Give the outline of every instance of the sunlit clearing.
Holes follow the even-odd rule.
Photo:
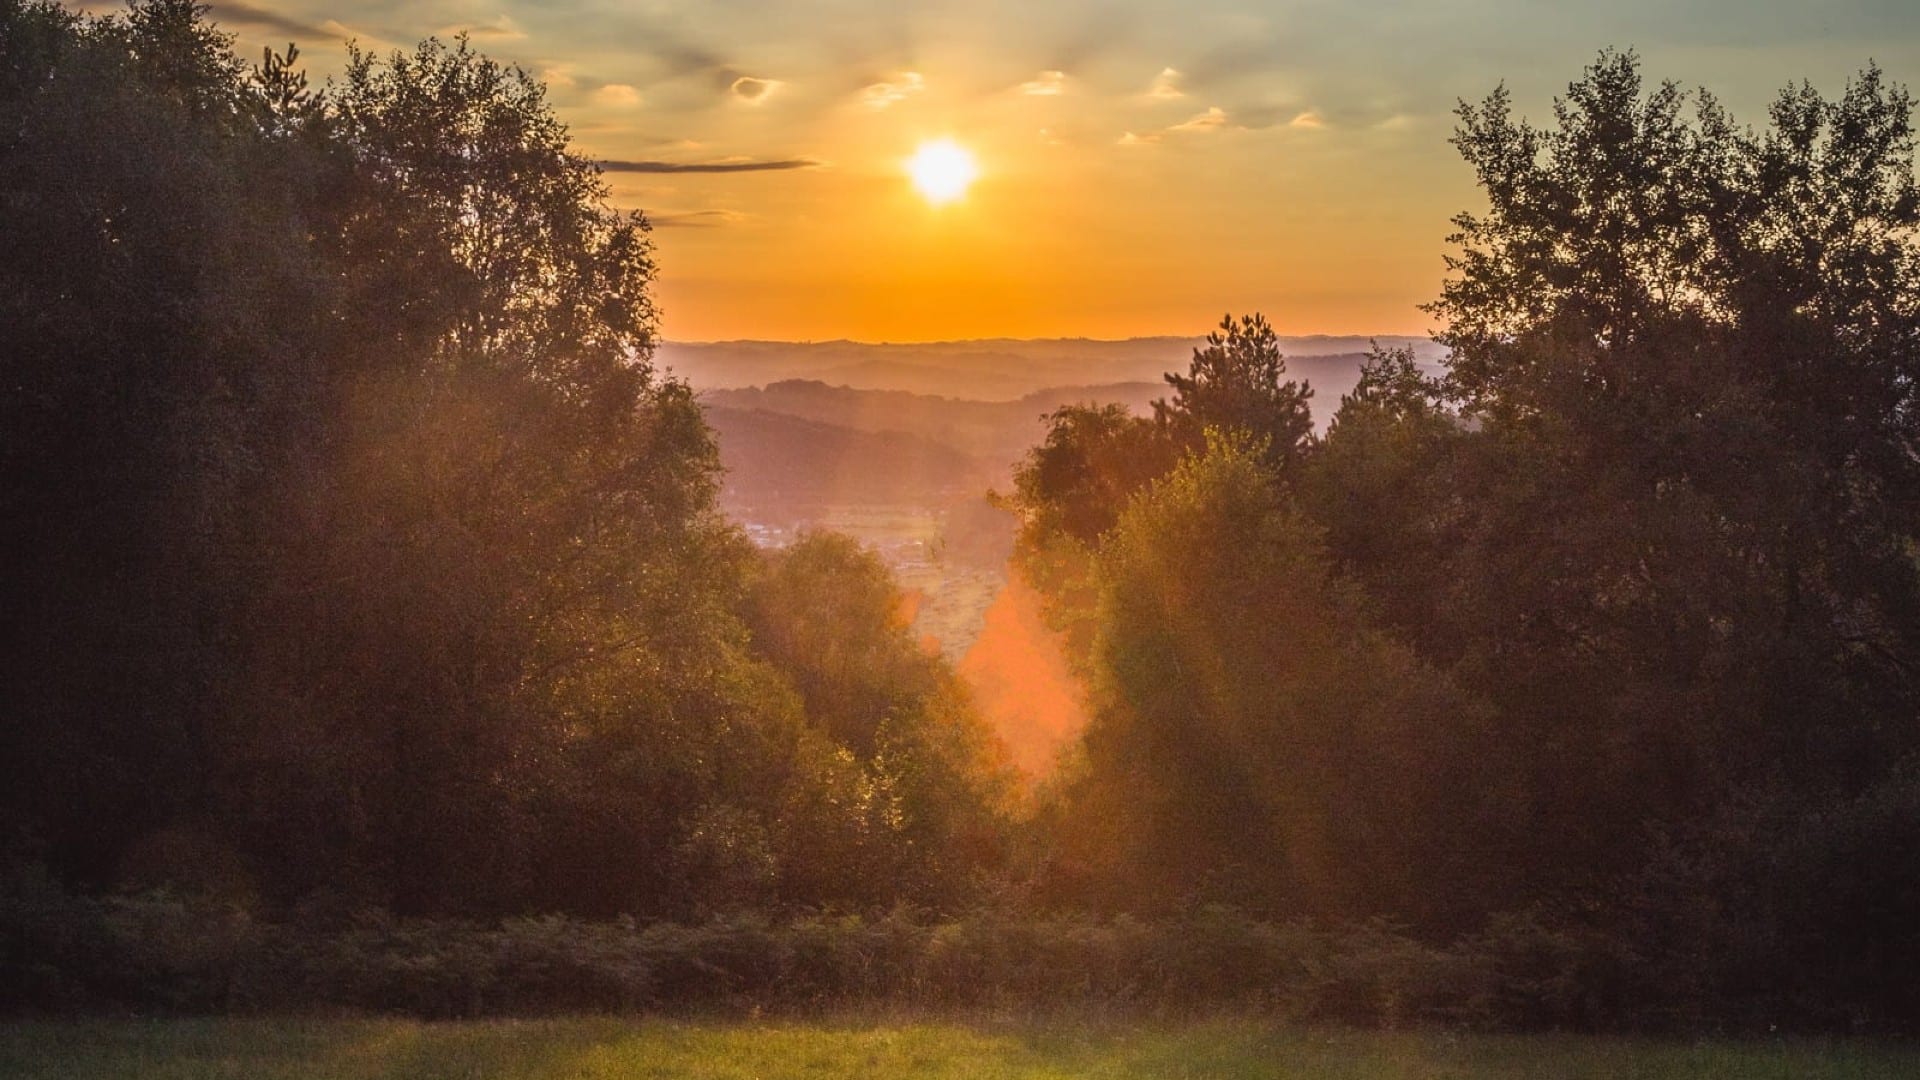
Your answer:
[[[923,143],[912,158],[907,161],[906,168],[915,185],[930,202],[937,206],[961,198],[978,174],[977,164],[969,151],[948,138]]]

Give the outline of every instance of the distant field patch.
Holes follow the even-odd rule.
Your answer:
[[[1461,1036],[1443,1033],[1373,1033],[1293,1029],[1238,1022],[1160,1026],[830,1022],[758,1024],[599,1020],[463,1022],[244,1020],[240,1021],[103,1021],[22,1023],[0,1026],[0,1077],[75,1080],[103,1078],[294,1080],[598,1080],[602,1078],[687,1078],[691,1080],[769,1080],[835,1077],[994,1080],[1001,1078],[1271,1078],[1275,1080],[1388,1080],[1708,1078],[1823,1080],[1827,1078],[1904,1078],[1920,1075],[1920,1051],[1908,1046],[1857,1042],[1702,1042],[1556,1036]]]

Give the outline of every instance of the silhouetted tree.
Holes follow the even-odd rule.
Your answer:
[[[1155,402],[1155,416],[1189,448],[1202,446],[1206,428],[1245,432],[1260,440],[1267,465],[1283,472],[1306,451],[1314,427],[1308,403],[1312,391],[1303,383],[1284,379],[1286,369],[1274,330],[1258,313],[1235,320],[1229,314],[1208,337],[1206,348],[1195,349],[1187,375],[1169,372],[1164,377],[1174,392],[1171,401]]]

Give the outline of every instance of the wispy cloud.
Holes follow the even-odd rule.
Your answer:
[[[1124,147],[1138,147],[1161,143],[1168,135],[1202,135],[1233,126],[1226,111],[1218,106],[1212,106],[1184,121],[1159,130],[1151,130],[1143,132],[1127,131],[1117,141],[1117,145]]]
[[[1293,117],[1288,126],[1295,128],[1308,129],[1318,129],[1326,126],[1323,118],[1318,112],[1311,110],[1305,110]]]
[[[1029,96],[1058,96],[1065,92],[1067,75],[1062,70],[1047,70],[1038,73],[1034,78],[1020,85],[1018,89],[1023,94]]]
[[[819,167],[821,163],[813,159],[794,158],[770,160],[725,160],[705,162],[673,162],[653,160],[603,160],[598,163],[604,171],[618,173],[681,174],[718,174],[793,170]]]
[[[1185,93],[1181,85],[1183,77],[1180,72],[1171,67],[1165,67],[1153,80],[1146,92],[1147,97],[1158,100],[1170,100],[1184,97]]]
[[[216,0],[208,5],[209,12],[217,23],[229,26],[241,26],[262,30],[268,30],[295,38],[318,39],[332,39],[338,35],[323,28],[274,11],[267,10],[241,0]]]
[[[443,31],[444,36],[452,36],[463,32],[474,39],[508,40],[523,39],[528,35],[508,16],[504,14],[486,22],[455,25]]]
[[[867,86],[860,91],[860,98],[869,108],[884,109],[922,91],[925,85],[924,77],[919,72],[907,71],[887,80],[878,81]]]
[[[1219,106],[1212,106],[1205,111],[1179,124],[1171,126],[1168,130],[1176,132],[1201,133],[1213,131],[1226,126],[1228,122],[1227,114]]]
[[[642,99],[638,89],[628,84],[605,84],[594,92],[594,98],[599,104],[622,108],[630,108],[638,106]]]

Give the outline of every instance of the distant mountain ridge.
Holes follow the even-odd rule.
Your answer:
[[[815,380],[859,390],[891,390],[970,401],[1009,402],[1050,388],[1160,381],[1164,371],[1184,371],[1200,338],[1156,337],[1118,340],[1074,339],[994,339],[917,344],[743,341],[662,343],[656,360],[700,390],[738,389],[797,379]],[[1317,387],[1340,368],[1353,368],[1375,342],[1382,347],[1411,347],[1422,362],[1436,363],[1444,351],[1430,340],[1396,334],[1376,337],[1316,335],[1281,338],[1281,347],[1295,376],[1309,378]]]
[[[1186,369],[1193,343],[1180,339],[1137,339],[1110,345],[1106,355],[1092,358],[1072,352],[1085,342],[959,342],[943,353],[919,346],[867,346],[854,343],[796,346],[778,343],[745,343],[670,354],[693,368],[674,367],[695,386],[721,448],[727,502],[736,508],[841,504],[945,504],[954,497],[1008,484],[1016,463],[1045,436],[1045,416],[1063,405],[1118,403],[1141,415],[1170,393],[1163,372]],[[1288,375],[1312,386],[1311,408],[1321,427],[1356,383],[1365,353],[1297,353],[1288,358]],[[887,355],[897,347],[898,357],[834,370],[829,366],[853,355]],[[1048,376],[1106,373],[1138,376],[1111,381],[1051,381]],[[1039,354],[1016,356],[995,350],[1000,345],[1039,348]],[[995,397],[995,388],[1019,390],[1007,397]],[[787,371],[801,372],[791,377],[765,378]]]

